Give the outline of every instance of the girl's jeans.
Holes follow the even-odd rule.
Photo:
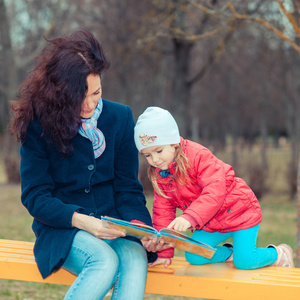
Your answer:
[[[75,235],[71,249],[63,267],[72,273],[78,276],[68,291],[64,299],[80,300],[84,299],[93,300],[98,300],[102,299],[114,284],[114,287],[111,299],[118,300],[136,300],[143,299],[147,273],[147,257],[146,252],[142,246],[136,242],[120,238],[112,240],[103,240],[97,238],[85,231],[81,230]]]
[[[277,252],[273,247],[267,248],[256,248],[256,242],[259,225],[253,227],[248,229],[225,233],[213,232],[207,232],[203,230],[196,230],[191,237],[196,240],[216,248],[217,250],[212,258],[210,259],[194,254],[186,252],[185,255],[188,262],[192,264],[198,265],[222,262],[226,261],[232,253],[232,249],[225,246],[216,246],[220,243],[231,237],[233,238],[233,261],[235,266],[240,269],[254,269],[273,264],[277,259]]]

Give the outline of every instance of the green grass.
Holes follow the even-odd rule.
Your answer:
[[[271,150],[267,153],[270,164],[268,182],[270,186],[270,192],[261,199],[261,204],[263,216],[263,220],[261,224],[258,239],[258,246],[263,247],[272,244],[289,243],[295,251],[296,237],[296,227],[297,207],[296,203],[289,200],[287,184],[285,179],[286,165],[288,161],[288,153],[284,150]],[[34,241],[34,236],[31,230],[31,224],[32,220],[25,208],[21,205],[20,198],[20,185],[11,185],[5,184],[5,177],[3,174],[3,164],[0,159],[0,229],[0,238]],[[27,300],[50,299],[63,299],[68,287],[66,286],[26,282],[7,280],[0,280],[0,299],[11,300],[18,299]],[[257,159],[257,153],[253,153],[249,154],[246,150],[240,153],[241,171],[240,173],[247,174],[247,161]],[[166,300],[173,299],[180,300],[197,299],[193,298],[153,295],[145,295],[144,299],[153,300]],[[230,163],[230,158],[229,153],[221,153],[219,157]],[[150,194],[147,205],[151,212],[152,207],[152,198]],[[181,251],[175,251],[176,255],[184,255]],[[106,295],[105,300],[110,299],[110,295]]]

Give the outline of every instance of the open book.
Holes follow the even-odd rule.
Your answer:
[[[158,241],[161,239],[163,239],[165,243],[172,243],[175,248],[185,251],[197,254],[203,256],[207,258],[211,258],[215,253],[216,249],[210,246],[195,240],[186,235],[185,235],[178,231],[166,228],[162,229],[158,232],[157,230],[150,226],[142,224],[133,223],[122,220],[109,217],[102,217],[101,218],[103,226],[109,228],[114,228],[125,233],[129,236],[133,236],[140,239],[154,239]]]

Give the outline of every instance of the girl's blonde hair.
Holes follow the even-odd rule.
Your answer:
[[[174,180],[181,185],[184,186],[187,180],[190,180],[187,170],[190,168],[190,164],[189,160],[183,151],[181,145],[174,145],[175,149],[175,157],[176,167],[174,175]],[[164,192],[159,187],[157,182],[158,178],[155,171],[155,167],[154,167],[150,165],[149,169],[148,170],[148,175],[149,179],[151,182],[154,189],[158,195],[163,197],[166,198],[171,198],[164,194]]]

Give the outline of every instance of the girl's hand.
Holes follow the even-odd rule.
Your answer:
[[[144,248],[149,252],[155,252],[164,250],[171,247],[174,247],[174,245],[170,243],[165,243],[163,239],[162,239],[157,242],[157,240],[151,239],[142,239],[141,241],[143,245]]]
[[[190,222],[184,218],[182,217],[177,217],[169,224],[167,228],[172,229],[174,229],[180,231],[185,231],[192,226]]]
[[[125,233],[121,232],[117,230],[116,229],[103,227],[102,222],[101,220],[92,216],[89,216],[75,212],[73,215],[72,220],[72,226],[86,231],[98,238],[100,239],[104,239],[111,240],[116,238],[125,236]]]
[[[153,266],[162,264],[165,266],[163,267],[168,267],[171,263],[172,262],[171,258],[158,258],[155,262],[151,263],[148,264],[148,267],[155,267]]]

